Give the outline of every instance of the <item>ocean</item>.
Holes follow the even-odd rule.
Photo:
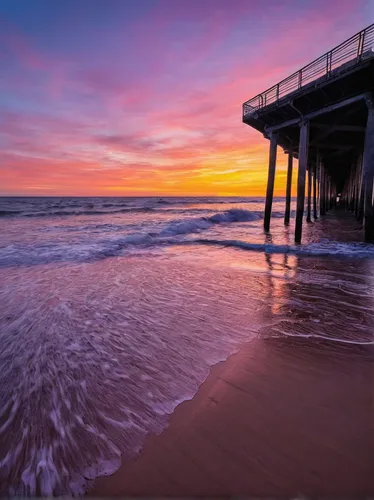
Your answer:
[[[270,235],[263,232],[263,198],[123,198],[5,198],[0,199],[0,493],[26,495],[82,495],[98,476],[111,474],[119,468],[121,460],[134,458],[140,451],[148,434],[159,433],[167,426],[169,417],[178,404],[193,397],[213,366],[255,338],[290,336],[330,340],[338,343],[368,345],[373,343],[374,309],[374,246],[361,243],[362,233],[357,223],[333,213],[312,224],[304,223],[303,245],[293,244],[294,205],[290,227],[283,225],[284,199],[275,197]]]

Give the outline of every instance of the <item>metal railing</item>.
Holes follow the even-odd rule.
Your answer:
[[[243,117],[251,114],[264,107],[276,102],[286,96],[318,80],[319,83],[353,66],[368,57],[374,56],[374,23],[336,47],[267,90],[247,101],[243,105]]]

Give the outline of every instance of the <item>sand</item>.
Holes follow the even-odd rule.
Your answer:
[[[288,337],[281,338],[257,339],[246,345],[238,352],[214,367],[194,398],[181,404],[171,416],[169,427],[158,436],[149,436],[141,454],[136,460],[125,462],[113,476],[97,479],[89,496],[218,496],[237,495],[268,496],[313,495],[355,497],[374,493],[374,416],[373,412],[374,380],[373,347]]]

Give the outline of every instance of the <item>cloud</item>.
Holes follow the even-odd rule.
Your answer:
[[[66,47],[55,53],[51,47],[42,44],[36,35],[26,34],[15,24],[0,21],[1,60],[4,69],[0,77],[0,168],[3,192],[30,193],[35,185],[58,194],[90,194],[155,192],[181,194],[234,192],[264,194],[267,168],[268,143],[260,134],[241,122],[241,103],[277,82],[353,33],[364,21],[360,6],[368,2],[342,0],[337,10],[334,2],[271,1],[264,10],[262,2],[251,0],[215,0],[180,2],[160,0],[130,24],[125,23],[122,31],[112,33],[110,24],[101,28],[100,37],[80,40],[85,49],[74,52]],[[277,191],[284,192],[285,157],[280,150],[278,157]]]

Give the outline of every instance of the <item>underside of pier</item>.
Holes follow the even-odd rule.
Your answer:
[[[359,221],[363,222],[366,241],[374,242],[373,186],[374,172],[374,51],[374,24],[302,69],[266,91],[243,104],[243,122],[259,131],[270,140],[269,168],[264,223],[265,230],[269,231],[270,225],[277,152],[278,145],[289,155],[286,194],[285,224],[289,224],[293,158],[298,159],[298,185],[295,233],[295,241],[300,243],[304,216],[310,221],[324,215],[337,201],[353,212]]]

